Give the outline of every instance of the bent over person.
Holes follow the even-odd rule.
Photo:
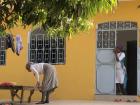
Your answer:
[[[47,63],[33,63],[29,62],[26,64],[26,68],[29,72],[33,72],[34,75],[37,81],[36,85],[42,93],[42,97],[40,102],[36,103],[39,104],[49,103],[49,94],[55,90],[58,86],[58,82],[56,74],[56,70],[55,66],[52,65]],[[42,85],[41,87],[40,76],[41,74],[45,75],[43,77],[42,83]]]

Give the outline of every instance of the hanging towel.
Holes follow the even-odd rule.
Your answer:
[[[16,53],[19,57],[20,53],[20,51],[23,49],[22,40],[20,35],[16,35]]]
[[[11,48],[14,53],[15,53],[15,52],[14,39],[12,35],[8,34],[6,36],[6,49]]]

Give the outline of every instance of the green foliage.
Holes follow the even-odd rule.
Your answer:
[[[45,29],[48,34],[52,36],[59,35],[63,37],[69,36],[77,32],[89,29],[92,25],[93,23],[89,20],[98,13],[101,12],[107,12],[107,13],[113,9],[117,4],[117,0],[3,0],[0,4],[0,30],[6,31],[4,30],[14,27],[15,24],[16,26],[17,21],[21,21],[22,25],[26,26],[27,25],[31,25],[40,27],[41,26]]]

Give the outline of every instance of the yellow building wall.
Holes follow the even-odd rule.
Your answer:
[[[94,28],[87,32],[80,33],[76,36],[71,39],[67,39],[66,44],[66,64],[64,65],[56,65],[59,82],[59,86],[56,90],[51,96],[51,99],[88,99],[90,100],[95,99],[95,88],[96,88],[95,84],[96,74],[95,76],[96,71],[95,67],[96,55],[96,33],[95,28],[94,26]],[[7,50],[6,59],[6,66],[0,66],[0,82],[10,81],[12,82],[16,82],[18,86],[19,85],[34,85],[35,83],[35,79],[32,73],[27,72],[25,68],[25,65],[27,61],[28,48],[27,45],[27,36],[29,29],[30,31],[30,26],[25,29],[24,29],[20,27],[16,27],[10,31],[14,34],[14,37],[17,33],[22,35],[23,46],[23,50],[21,50],[21,52],[20,56],[18,56],[9,49]],[[98,14],[95,18],[94,16],[94,21],[95,27],[99,22],[100,23],[110,21],[134,21],[138,22],[138,26],[140,26],[140,9],[137,9],[138,4],[140,4],[140,0],[135,0],[132,2],[120,2],[114,12],[107,14]],[[6,99],[10,98],[10,96],[9,91],[6,91],[0,90],[0,99]],[[39,100],[41,96],[39,92],[35,92],[33,96],[33,100]],[[26,92],[25,97],[28,96],[29,92]]]
[[[90,31],[92,32],[85,33],[75,37],[72,39],[67,39],[66,44],[66,64],[64,65],[57,65],[56,67],[59,80],[59,85],[58,89],[56,89],[55,93],[53,93],[51,97],[54,99],[93,99],[93,88],[94,90],[93,84],[93,80],[95,80],[93,77],[93,59],[95,56],[93,57],[93,52],[95,52],[91,46],[95,45],[95,38],[93,38],[93,30]],[[9,49],[7,50],[6,59],[6,66],[0,66],[0,82],[10,81],[11,82],[16,82],[18,86],[19,85],[34,85],[35,83],[35,79],[32,73],[27,72],[25,68],[25,65],[27,61],[28,47],[27,43],[28,37],[28,32],[31,28],[23,29],[20,27],[15,27],[15,28],[11,30],[15,38],[15,35],[20,34],[22,35],[23,49],[21,52],[20,56],[18,56]],[[0,90],[0,99],[5,99],[10,98],[10,96],[9,91],[4,91]],[[34,96],[33,94],[33,99],[36,100],[40,99],[40,95],[41,96],[39,92],[35,92]],[[26,92],[25,97],[29,95],[29,92],[24,91]],[[27,99],[26,97],[25,100]]]

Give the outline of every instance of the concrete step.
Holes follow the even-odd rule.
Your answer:
[[[138,102],[139,100],[138,96],[126,95],[96,95],[96,100],[99,101],[117,101],[130,102],[128,101],[133,102]]]

